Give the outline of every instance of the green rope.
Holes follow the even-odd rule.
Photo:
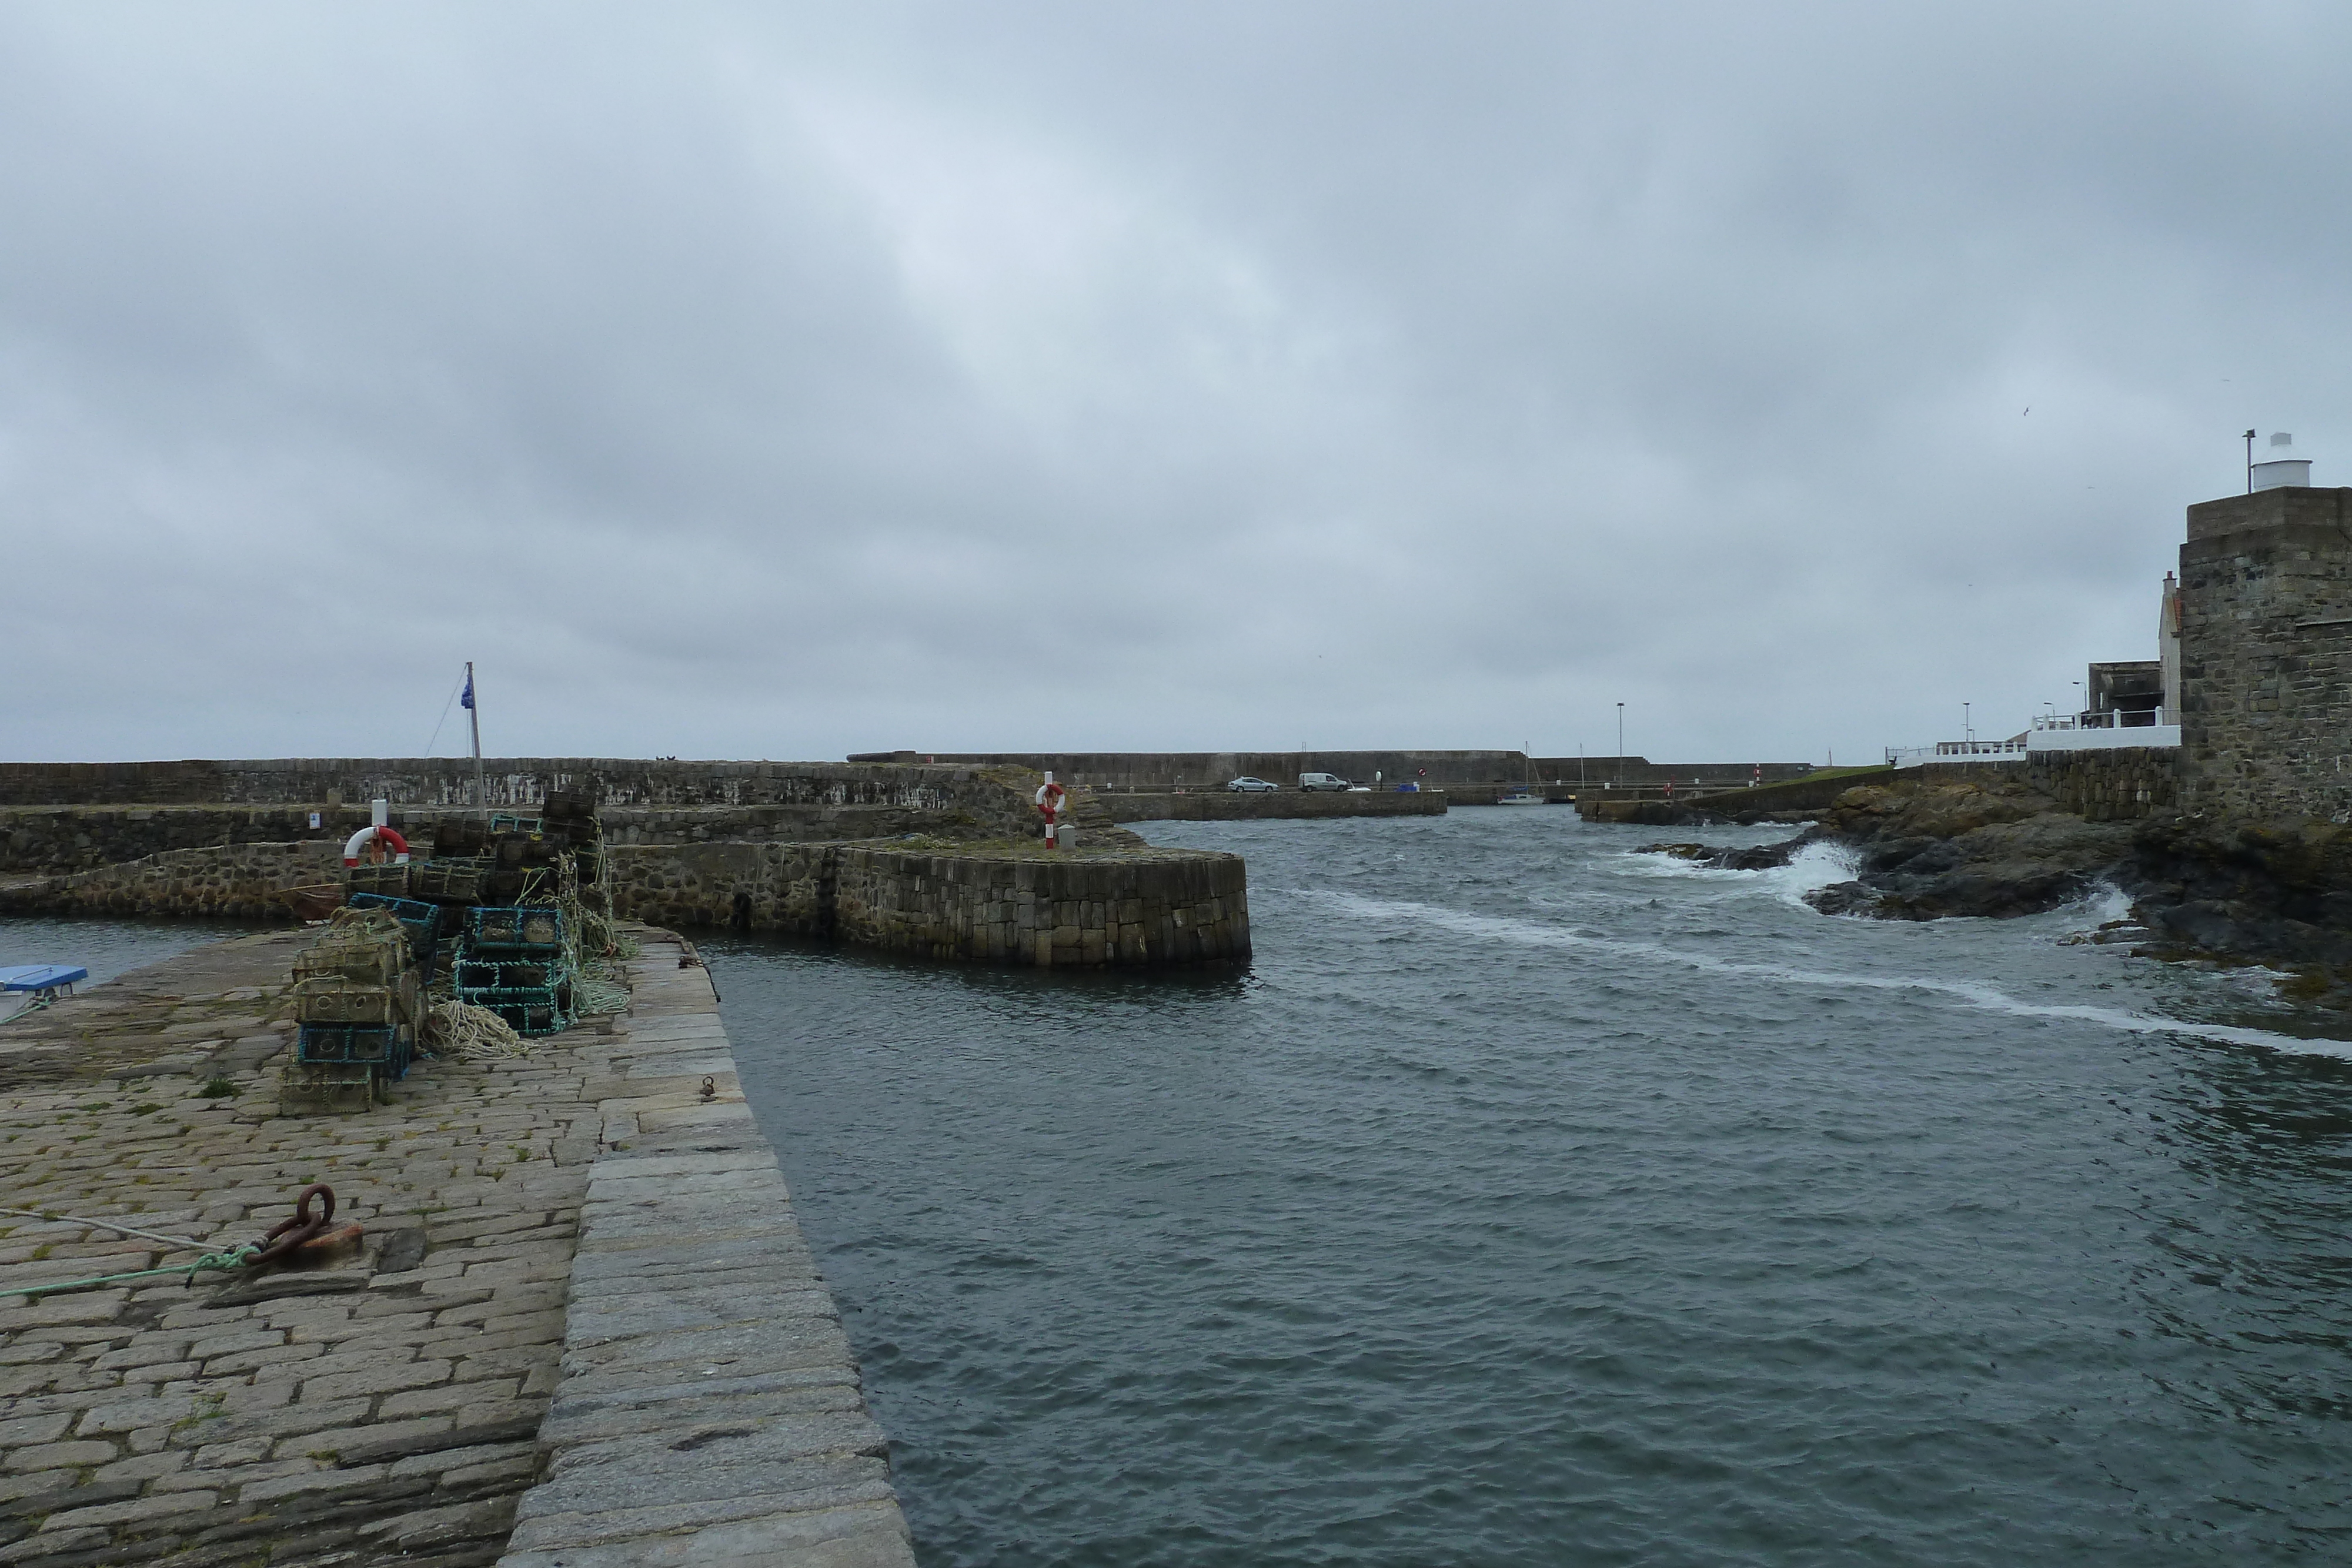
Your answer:
[[[205,1270],[225,1270],[242,1267],[262,1249],[258,1243],[245,1243],[226,1252],[204,1254],[190,1264],[142,1270],[11,1290],[4,1293],[23,1296],[29,1301],[47,1294],[87,1289],[161,1275],[185,1274],[187,1283],[192,1286],[198,1272]]]

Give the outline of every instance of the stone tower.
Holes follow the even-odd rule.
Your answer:
[[[2184,810],[2215,816],[2352,820],[2352,489],[2284,486],[2189,506],[2179,564],[2179,605],[2181,803]]]

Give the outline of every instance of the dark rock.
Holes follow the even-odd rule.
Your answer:
[[[1807,893],[1804,897],[1806,903],[1822,914],[1866,915],[1876,914],[1879,895],[1861,881],[1848,881],[1828,885]]]
[[[1643,846],[1637,852],[1667,854],[1709,869],[1741,871],[1760,871],[1786,865],[1807,839],[1801,835],[1797,838],[1772,845],[1725,847],[1689,842],[1659,842]]]

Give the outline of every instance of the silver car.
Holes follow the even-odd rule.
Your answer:
[[[1275,784],[1255,777],[1243,776],[1228,781],[1225,787],[1229,791],[1244,792],[1269,792],[1276,790],[1279,787]]]

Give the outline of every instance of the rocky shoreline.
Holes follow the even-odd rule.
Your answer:
[[[1656,843],[1644,848],[1723,869],[1760,870],[1782,864],[1813,843],[1835,844],[1855,855],[1856,876],[1806,895],[1822,912],[1887,919],[2011,918],[2059,908],[2110,885],[2132,899],[2132,918],[2104,928],[2094,939],[2131,942],[2148,956],[2262,964],[2298,972],[2304,994],[2326,1005],[2352,1009],[2352,827],[2315,821],[2227,821],[2176,813],[2129,821],[2089,821],[2022,778],[1936,779],[1849,789],[1806,830],[1779,844],[1734,849],[1687,843]],[[1721,821],[1692,810],[1685,822]]]

